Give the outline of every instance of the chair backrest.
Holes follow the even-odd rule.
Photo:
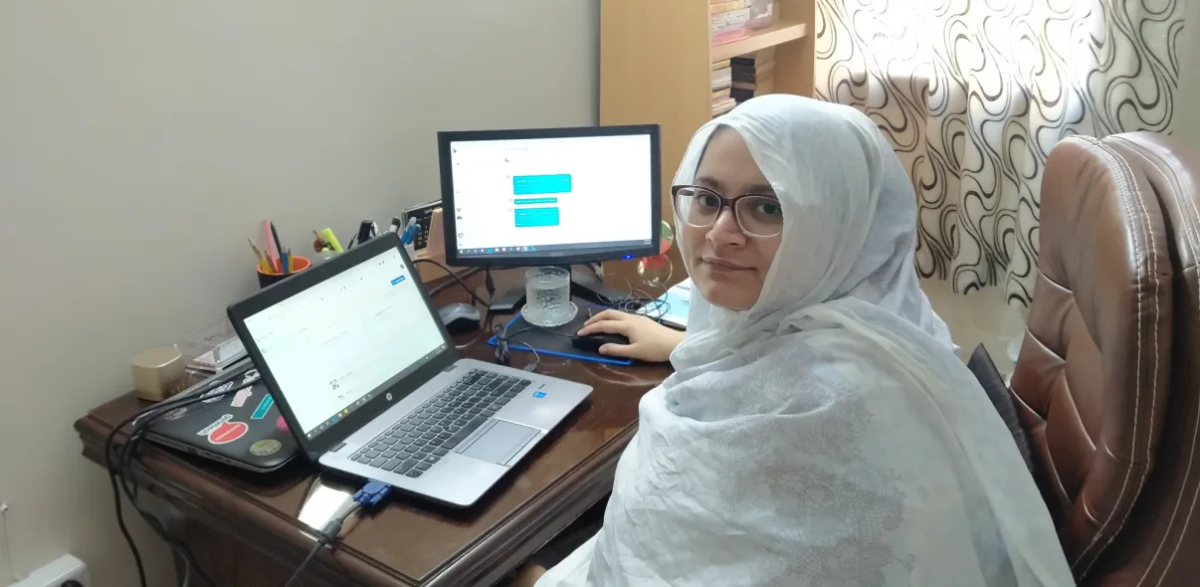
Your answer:
[[[1030,436],[1035,462],[1035,477],[1055,521],[1066,557],[1077,579],[1085,579],[1126,524],[1153,467],[1167,405],[1172,325],[1172,272],[1162,214],[1149,180],[1111,147],[1096,139],[1077,137],[1061,141],[1050,154],[1042,182],[1037,279],[1023,343],[1011,382],[1019,413]]]
[[[1161,206],[1174,277],[1173,290],[1174,304],[1169,395],[1154,467],[1121,534],[1114,541],[1095,569],[1096,585],[1150,587],[1200,586],[1200,432],[1200,229],[1200,153],[1169,137],[1148,133],[1132,133],[1108,137],[1102,142],[1121,155],[1135,170],[1139,170],[1147,179]]]

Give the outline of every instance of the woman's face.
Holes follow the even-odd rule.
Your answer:
[[[702,229],[681,222],[687,264],[691,269],[691,278],[706,300],[715,305],[732,310],[748,310],[758,299],[772,261],[781,243],[782,233],[769,237],[747,236],[740,228],[732,211],[725,207],[711,226]],[[712,135],[697,170],[694,184],[712,190],[729,200],[745,194],[773,195],[774,191],[752,157],[740,134],[730,128],[720,128]]]

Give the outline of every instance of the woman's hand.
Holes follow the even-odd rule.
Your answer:
[[[620,334],[630,339],[629,345],[605,344],[599,348],[600,354],[604,355],[629,358],[650,362],[664,362],[668,360],[672,351],[684,340],[684,333],[662,325],[645,316],[632,314],[614,310],[606,310],[589,319],[578,333],[579,336],[601,333]]]

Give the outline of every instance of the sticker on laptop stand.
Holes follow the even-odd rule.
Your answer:
[[[233,415],[225,414],[219,419],[196,434],[202,436],[207,436],[209,444],[220,445],[227,444],[242,438],[248,429],[248,425],[241,422],[232,422]]]
[[[232,389],[235,384],[233,381],[225,383],[210,391],[205,393],[204,396],[203,403],[209,404],[221,400],[224,396],[219,395]]]
[[[534,398],[542,398],[546,397],[546,393],[541,391],[537,391],[532,394]]]
[[[163,420],[173,421],[177,420],[183,417],[187,412],[187,407],[180,407],[172,410],[163,415]]]
[[[197,432],[197,435],[202,436],[207,436],[217,429],[221,425],[232,420],[233,416],[229,414],[225,414],[216,421]]]
[[[246,387],[236,392],[235,396],[231,403],[231,407],[236,407],[238,408],[243,407],[247,399],[253,395],[252,388],[250,387]]]
[[[242,422],[226,422],[221,424],[212,432],[208,436],[208,440],[210,444],[219,445],[227,444],[235,441],[241,438],[248,430],[248,425]]]
[[[282,443],[277,440],[271,439],[266,439],[255,442],[250,448],[250,453],[255,456],[269,456],[279,452],[282,447]]]
[[[274,403],[273,396],[268,393],[261,401],[251,416],[251,419],[256,420],[263,419],[267,414]]]
[[[285,432],[289,431],[289,428],[286,422],[282,416],[279,416],[276,421],[276,425],[278,429]]]

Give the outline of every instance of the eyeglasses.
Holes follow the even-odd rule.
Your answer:
[[[782,209],[777,198],[771,196],[748,194],[732,198],[726,198],[707,188],[685,185],[672,186],[672,193],[676,217],[688,225],[697,228],[709,228],[716,222],[722,210],[727,207],[732,211],[734,218],[742,232],[748,236],[766,238],[777,236],[782,232],[783,220]]]

